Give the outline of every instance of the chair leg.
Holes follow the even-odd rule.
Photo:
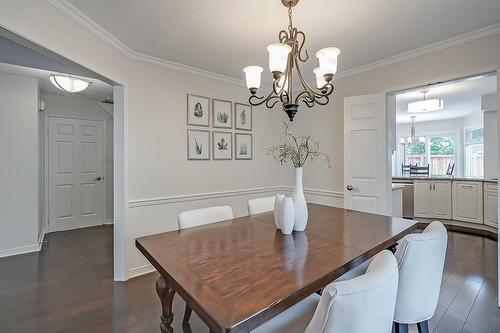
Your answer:
[[[183,319],[183,325],[189,325],[189,321],[191,316],[192,310],[188,304],[186,304],[185,311]]]
[[[394,322],[394,332],[397,333],[408,333],[409,331],[409,325],[407,324],[398,323]]]
[[[417,323],[418,332],[421,333],[429,333],[428,322],[429,321],[425,321],[423,322]]]

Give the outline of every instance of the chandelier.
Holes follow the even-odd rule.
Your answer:
[[[274,43],[267,46],[267,50],[269,54],[269,68],[272,73],[273,80],[271,92],[266,96],[258,96],[257,92],[260,86],[263,68],[259,66],[248,66],[243,69],[246,79],[246,85],[250,92],[249,103],[254,106],[265,104],[267,108],[272,108],[280,101],[284,111],[292,122],[298,110],[299,102],[303,102],[307,107],[312,108],[315,104],[326,105],[329,101],[329,96],[333,91],[332,79],[337,70],[337,58],[341,51],[334,47],[328,47],[320,50],[315,54],[319,61],[319,66],[313,70],[316,77],[316,84],[317,88],[313,88],[303,77],[299,64],[304,63],[309,59],[308,51],[304,48],[306,34],[292,25],[292,9],[300,0],[281,0],[282,4],[287,7],[289,20],[288,31],[282,29],[278,35],[279,43]],[[293,69],[295,69],[300,86],[300,91],[294,95],[293,84]]]

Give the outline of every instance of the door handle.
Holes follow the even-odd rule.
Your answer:
[[[96,178],[96,181],[100,181],[103,180],[103,177],[100,177],[100,176]]]
[[[348,191],[357,190],[358,188],[353,186],[350,184],[349,183],[346,187],[346,188]]]
[[[433,186],[433,190],[437,189],[436,188],[436,184],[434,182]]]

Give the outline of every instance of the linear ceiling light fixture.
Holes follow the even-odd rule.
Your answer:
[[[267,108],[272,108],[280,101],[291,122],[298,110],[298,103],[301,101],[310,108],[316,104],[325,105],[329,102],[329,96],[333,91],[332,79],[337,70],[337,58],[341,51],[335,47],[328,47],[320,50],[315,54],[319,61],[319,66],[314,71],[317,89],[312,87],[303,77],[299,64],[304,63],[309,59],[308,51],[303,48],[305,43],[305,33],[292,26],[292,9],[300,0],[281,0],[284,6],[288,8],[289,25],[287,30],[281,30],[278,35],[279,42],[266,46],[269,53],[269,68],[272,73],[273,78],[272,91],[266,96],[257,96],[257,91],[260,86],[263,68],[259,66],[247,66],[243,70],[246,76],[246,83],[250,92],[249,103],[255,106],[265,104]],[[293,69],[295,69],[302,91],[293,96]]]
[[[73,77],[69,75],[61,75],[51,74],[49,77],[50,82],[57,88],[68,93],[77,93],[85,90],[90,86],[90,82],[79,78]]]
[[[441,99],[427,99],[426,96],[427,92],[428,94],[428,90],[425,90],[421,92],[423,95],[423,100],[418,101],[410,103],[408,103],[407,110],[408,113],[423,113],[437,111],[442,110],[444,106],[443,100]]]

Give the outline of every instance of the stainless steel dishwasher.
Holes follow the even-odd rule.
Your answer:
[[[414,218],[414,187],[413,180],[393,180],[393,182],[403,186],[402,191],[402,202],[403,200],[402,214],[403,218],[407,218],[412,219]]]

